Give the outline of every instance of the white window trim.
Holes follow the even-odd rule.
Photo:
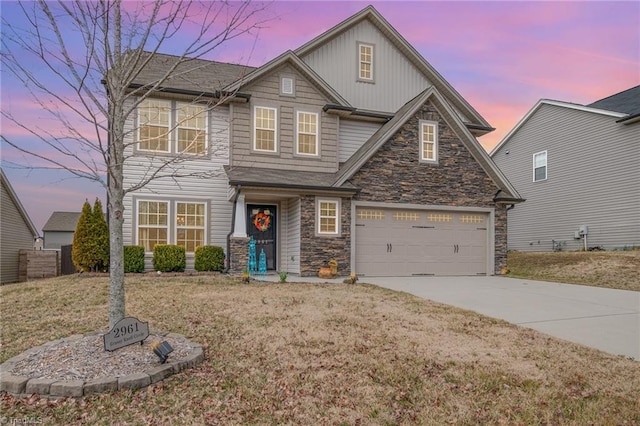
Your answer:
[[[375,45],[371,43],[359,42],[357,44],[357,81],[372,83],[375,81]],[[362,47],[369,47],[371,50],[370,73],[372,75],[368,78],[362,76],[362,66],[363,62],[361,59]]]
[[[282,75],[280,78],[280,95],[283,96],[291,97],[295,97],[296,89],[295,91],[296,82],[295,77],[290,75]],[[287,79],[291,81],[291,92],[287,92],[283,89],[286,87],[284,83],[285,79]]]
[[[545,150],[533,154],[532,161],[532,176],[533,182],[539,182],[544,181],[548,179],[548,155],[547,150]],[[543,154],[544,154],[544,163],[545,175],[543,179],[536,179],[536,169],[538,168],[536,165],[536,157]],[[539,166],[542,167],[544,166]]]
[[[438,123],[434,121],[420,120],[419,123],[419,137],[420,143],[419,150],[420,150],[419,154],[420,162],[426,163],[437,164],[439,157],[439,146],[438,127]],[[434,143],[433,158],[424,158],[424,127],[429,126],[433,127],[434,140],[433,143]]]
[[[278,109],[274,107],[267,106],[261,105],[255,105],[253,108],[253,115],[252,120],[253,124],[252,135],[252,150],[256,152],[265,153],[278,153],[279,148],[278,137]],[[256,132],[259,128],[256,126],[257,116],[256,112],[258,108],[263,109],[268,109],[274,111],[274,150],[257,149],[256,145]],[[270,129],[264,129],[267,130],[272,130]]]
[[[306,111],[296,111],[295,146],[295,151],[296,155],[308,157],[319,157],[320,145],[319,147],[320,133],[320,117],[318,113]],[[299,123],[300,125],[300,114],[307,114],[315,116],[316,120],[316,126],[315,139],[315,154],[303,153],[299,151],[299,137],[301,133]],[[307,135],[311,135],[313,133],[303,133]]]
[[[177,244],[177,232],[178,228],[177,219],[177,203],[196,204],[200,204],[204,205],[204,224],[203,245],[209,244],[209,218],[210,204],[207,200],[197,199],[165,198],[143,197],[135,199],[134,203],[135,209],[133,216],[134,219],[132,233],[134,236],[135,245],[141,245],[139,239],[139,233],[140,225],[139,221],[140,203],[144,202],[167,203],[167,225],[164,227],[167,231],[167,240],[165,244]],[[184,229],[201,229],[183,226]],[[195,252],[187,252],[187,255],[191,255]],[[154,228],[158,228],[162,226],[154,226]],[[148,254],[153,252],[144,251]]]
[[[207,155],[209,148],[209,115],[206,106],[195,103],[183,102],[175,102],[175,108],[176,122],[175,131],[169,134],[175,133],[175,137],[172,139],[175,139],[175,144],[174,149],[176,154],[181,154],[194,156],[198,156]],[[203,107],[203,112],[205,116],[205,121],[204,130],[205,136],[204,138],[205,142],[204,151],[200,153],[194,153],[183,151],[179,151],[178,145],[179,143],[179,129],[196,130],[200,130],[200,128],[180,125],[179,120],[179,113],[180,105],[194,105]]]
[[[133,232],[135,236],[135,245],[142,245],[140,242],[139,230],[142,228],[162,228],[166,229],[167,240],[166,240],[165,244],[169,244],[171,240],[170,230],[171,210],[171,201],[163,199],[142,198],[135,200],[135,206],[136,208],[134,213],[135,221]],[[140,203],[142,202],[164,203],[167,204],[167,224],[164,226],[153,226],[153,227],[145,225],[141,226],[139,221],[140,215]],[[147,252],[145,248],[145,253],[152,253],[154,250],[148,251]]]
[[[335,237],[341,235],[341,200],[337,198],[316,198],[316,236],[324,236]],[[320,209],[321,203],[334,203],[336,206],[336,228],[335,232],[331,232],[321,231],[320,227],[321,223],[321,211]]]
[[[171,129],[172,125],[172,103],[170,100],[153,98],[146,98],[136,108],[137,115],[136,126],[136,142],[135,146],[137,151],[148,153],[160,153],[164,154],[171,153],[172,141],[172,133]],[[145,125],[155,125],[155,123],[141,123],[141,119],[140,106],[147,101],[156,101],[168,104],[167,139],[167,150],[157,150],[141,148],[141,128]]]
[[[168,137],[167,150],[153,150],[141,148],[140,141],[141,143],[140,130],[143,125],[140,121],[139,105],[137,108],[136,127],[136,136],[135,151],[143,153],[170,154],[177,155],[202,156],[207,156],[209,149],[209,112],[206,105],[193,102],[184,102],[166,99],[154,98],[149,98],[145,100],[163,102],[168,104],[168,122],[167,127]],[[203,153],[191,153],[178,150],[178,133],[179,129],[199,129],[186,126],[181,126],[178,122],[178,110],[180,105],[196,105],[204,107],[205,121],[205,147]]]

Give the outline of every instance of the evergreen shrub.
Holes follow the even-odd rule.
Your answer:
[[[195,251],[195,264],[194,266],[196,271],[224,271],[224,264],[225,256],[223,248],[218,246],[198,246]]]
[[[186,267],[186,250],[184,246],[156,244],[153,250],[153,266],[156,271],[165,272],[184,272]]]
[[[144,263],[145,259],[145,250],[143,246],[124,246],[124,273],[140,273],[144,272],[145,267]]]

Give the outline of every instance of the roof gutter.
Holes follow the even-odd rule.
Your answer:
[[[349,194],[354,194],[359,192],[360,188],[348,188],[328,186],[305,185],[301,184],[284,184],[274,183],[238,181],[231,181],[230,179],[229,184],[238,186],[242,185],[246,187],[266,188],[281,189],[309,190],[314,191],[328,191]]]
[[[204,97],[216,99],[221,99],[226,97],[235,99],[238,101],[246,103],[250,100],[251,96],[250,94],[240,93],[236,92],[220,91],[211,92],[182,89],[166,87],[161,87],[159,88],[153,89],[154,92],[183,95],[197,97]],[[152,88],[148,85],[138,84],[130,84],[127,88],[134,90],[140,90],[151,91]]]

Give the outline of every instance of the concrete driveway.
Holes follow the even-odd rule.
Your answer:
[[[474,311],[484,315],[540,331],[547,334],[617,355],[622,355],[640,361],[640,292],[618,290],[584,286],[491,276],[487,277],[362,277],[360,281],[411,294],[442,303]]]

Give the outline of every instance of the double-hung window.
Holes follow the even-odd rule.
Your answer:
[[[176,244],[184,246],[187,252],[195,252],[196,247],[204,245],[205,223],[205,203],[198,203],[176,202],[177,213],[176,218]]]
[[[359,80],[370,81],[371,83],[374,79],[373,72],[374,46],[370,44],[360,43],[358,45],[358,56],[359,54],[358,64]]]
[[[437,123],[434,122],[420,121],[420,161],[427,162],[438,162],[438,130]]]
[[[316,156],[318,155],[318,114],[315,113],[303,112],[298,111],[297,114],[297,154]]]
[[[202,154],[206,152],[206,111],[204,105],[178,103],[177,113],[178,117],[177,130],[177,151],[181,153],[198,154]]]
[[[333,199],[317,199],[316,205],[317,215],[317,231],[318,235],[339,235],[340,231],[340,204],[339,200]]]
[[[186,253],[193,253],[198,246],[206,245],[206,202],[150,200],[137,200],[137,244],[143,246],[146,252],[152,252],[155,244],[174,244],[185,247]]]
[[[151,99],[146,99],[138,106],[139,130],[139,145],[137,149],[147,151],[170,152],[169,135],[171,116],[171,103],[165,100]]]
[[[138,107],[138,143],[137,150],[142,151],[175,154],[205,154],[207,150],[207,110],[204,105],[192,103],[157,99],[144,99]]]
[[[547,179],[547,151],[543,151],[538,153],[533,154],[533,181],[535,182],[545,180]]]
[[[258,151],[277,152],[277,129],[276,125],[277,121],[277,110],[274,108],[255,106],[254,111],[254,150]]]
[[[138,201],[138,223],[137,244],[145,247],[145,252],[151,252],[156,244],[168,244],[168,232],[169,228],[168,215],[168,211],[169,203],[165,201]]]

